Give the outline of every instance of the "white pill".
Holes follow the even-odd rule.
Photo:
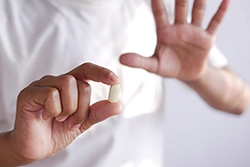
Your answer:
[[[120,91],[120,85],[118,84],[119,85],[114,85],[110,86],[109,92],[108,99],[111,103],[115,103],[119,101]]]

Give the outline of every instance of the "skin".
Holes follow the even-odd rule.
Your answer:
[[[91,80],[97,82],[102,82],[103,84],[112,85],[119,84],[120,80],[114,73],[107,69],[90,63],[86,63],[65,74],[58,76],[44,76],[39,80],[32,83],[20,92],[17,102],[17,109],[15,125],[13,131],[1,134],[0,139],[0,151],[1,159],[0,166],[17,166],[27,164],[50,157],[69,145],[71,143],[81,134],[95,124],[121,112],[122,106],[119,102],[115,103],[111,103],[107,100],[99,101],[92,105],[90,103],[91,88],[87,81]]]
[[[120,57],[120,62],[125,65],[137,68],[141,68],[166,78],[175,78],[185,83],[195,90],[209,105],[216,109],[225,111],[230,113],[239,114],[243,112],[248,107],[250,100],[249,86],[239,77],[227,68],[221,69],[215,69],[207,64],[211,48],[214,47],[217,30],[222,21],[229,6],[231,0],[223,0],[219,8],[211,20],[208,26],[205,30],[201,26],[205,10],[206,0],[195,0],[193,6],[191,23],[187,23],[188,0],[176,0],[175,19],[174,25],[169,24],[167,16],[167,12],[163,4],[162,0],[152,0],[152,8],[156,23],[157,39],[157,43],[154,54],[150,58],[133,53],[129,53],[125,54]]]
[[[122,108],[120,102],[112,104],[105,100],[96,103],[90,106],[90,98],[91,92],[88,80],[99,82],[109,85],[114,85],[120,82],[119,78],[112,72],[105,68],[94,65],[95,64],[86,63],[65,74],[58,76],[45,76],[39,80],[32,83],[20,92],[17,102],[17,108],[15,126],[12,131],[0,134],[0,153],[1,159],[0,166],[18,166],[31,163],[52,156],[72,143],[79,135],[83,133],[93,125],[121,112]],[[176,0],[176,19],[173,25],[168,24],[167,14],[163,4],[162,0],[152,0],[152,9],[156,23],[157,36],[158,40],[154,55],[150,58],[146,58],[140,55],[132,53],[125,54],[120,57],[120,62],[125,65],[137,68],[142,68],[148,71],[167,78],[176,78],[187,84],[195,90],[211,106],[218,109],[234,113],[240,113],[245,110],[250,101],[249,88],[245,82],[229,70],[225,69],[214,69],[206,64],[211,49],[214,44],[216,31],[224,16],[229,5],[230,0],[223,0],[220,7],[212,19],[207,29],[203,30],[201,27],[202,20],[205,8],[205,0],[195,0],[193,8],[191,25],[186,22],[187,12],[187,0]]]

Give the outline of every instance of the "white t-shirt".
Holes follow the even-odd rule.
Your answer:
[[[152,14],[149,0],[22,0],[0,0],[0,7],[0,116],[0,131],[12,130],[15,117],[15,107],[17,94],[31,82],[38,79],[47,74],[58,75],[66,72],[87,61],[109,68],[122,78],[122,95],[121,100],[125,107],[123,113],[100,123],[94,126],[80,136],[68,147],[51,158],[29,165],[35,167],[53,166],[64,167],[72,166],[77,167],[163,167],[163,135],[164,131],[162,106],[163,94],[162,80],[160,77],[140,69],[134,69],[123,66],[119,63],[118,59],[121,54],[127,52],[135,52],[149,57],[154,51],[156,41],[154,21]],[[92,90],[92,103],[102,99],[107,99],[108,86],[98,83],[91,82]],[[220,67],[226,65],[226,59],[214,47],[210,63]],[[166,0],[166,6],[172,21],[174,0]]]

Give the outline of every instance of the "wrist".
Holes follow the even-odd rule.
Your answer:
[[[4,166],[8,167],[25,165],[31,163],[33,162],[23,157],[21,153],[21,150],[18,149],[19,147],[17,143],[17,142],[14,141],[13,136],[13,131],[9,131],[9,132],[0,133],[0,149],[1,147],[0,154],[1,157],[0,166]]]
[[[195,77],[189,80],[180,80],[183,82],[189,85],[192,84],[192,85],[195,84],[199,84],[203,82],[203,81],[207,81],[205,80],[210,77],[208,76],[212,74],[211,73],[215,72],[215,69],[211,67],[208,65],[207,65],[203,68],[202,72],[198,73],[200,74]]]

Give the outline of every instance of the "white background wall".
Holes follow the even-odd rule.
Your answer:
[[[175,80],[167,79],[166,113],[165,158],[166,167],[250,167],[250,107],[242,116],[237,116],[216,111],[208,107],[197,95],[182,84]],[[221,27],[218,33],[217,41],[217,45],[221,51],[225,54],[229,61],[229,66],[250,84],[250,0],[232,0],[231,6]],[[205,25],[211,17],[213,13],[217,8],[221,0],[207,0],[207,12],[205,18]]]

